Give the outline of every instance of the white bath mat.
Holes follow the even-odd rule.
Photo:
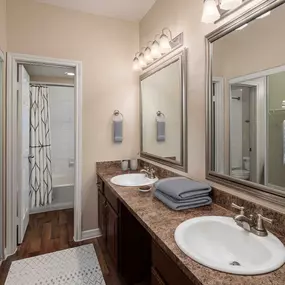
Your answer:
[[[103,275],[93,245],[91,244],[74,248],[34,257],[12,262],[5,285],[105,285]]]

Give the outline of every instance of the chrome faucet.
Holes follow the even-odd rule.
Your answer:
[[[257,215],[257,223],[255,224],[253,217],[251,214],[249,218],[245,216],[244,207],[236,205],[237,204],[232,203],[232,207],[239,210],[241,214],[234,216],[234,220],[238,226],[239,226],[245,230],[254,234],[258,236],[263,237],[267,236],[268,234],[263,222],[267,222],[271,224],[272,224],[273,220],[264,217],[260,214]]]
[[[148,177],[150,179],[154,179],[155,177],[155,170],[152,168],[146,167],[139,172],[144,173],[145,173],[146,177]]]

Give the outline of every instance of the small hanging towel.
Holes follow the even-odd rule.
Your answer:
[[[114,142],[117,143],[121,143],[123,140],[123,116],[119,111],[115,111],[114,113],[113,120],[113,130]]]
[[[160,142],[165,142],[166,138],[166,123],[164,114],[158,111],[156,119],[157,129],[157,141]]]

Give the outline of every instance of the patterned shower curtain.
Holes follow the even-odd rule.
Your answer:
[[[49,89],[45,86],[39,85],[31,85],[30,88],[30,157],[30,176],[29,180],[30,184],[30,189],[31,207],[34,208],[45,206],[52,203],[52,181],[51,158],[51,148],[50,123]]]

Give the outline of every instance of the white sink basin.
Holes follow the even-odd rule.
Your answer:
[[[232,218],[224,217],[200,217],[187,220],[178,226],[175,232],[175,241],[181,250],[192,259],[205,266],[224,272],[241,275],[255,275],[268,273],[277,269],[285,263],[285,250],[284,246],[279,239],[269,232],[267,237],[259,237],[238,227]]]
[[[158,181],[158,178],[153,179],[149,179],[145,174],[124,174],[126,175],[122,175],[116,176],[111,179],[111,183],[112,183],[119,186],[127,186],[131,187],[140,186],[145,186],[150,185]]]

